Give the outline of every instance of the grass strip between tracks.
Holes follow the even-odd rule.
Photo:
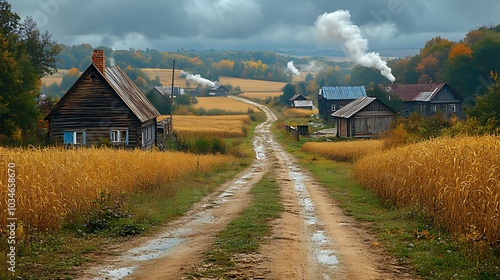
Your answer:
[[[227,277],[238,278],[238,274],[244,274],[244,270],[238,273],[238,265],[236,259],[243,254],[249,255],[255,253],[264,241],[266,236],[269,235],[272,228],[270,224],[271,220],[278,218],[283,210],[280,197],[280,189],[277,183],[271,176],[271,170],[250,192],[252,196],[252,201],[249,206],[242,211],[239,216],[230,222],[227,227],[219,232],[212,246],[205,254],[205,259],[201,267],[189,272],[190,277],[194,279],[201,277],[214,277],[217,279],[226,279]]]

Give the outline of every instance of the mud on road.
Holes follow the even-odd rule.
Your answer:
[[[313,177],[299,167],[292,156],[283,150],[273,137],[269,128],[277,118],[267,107],[240,98],[234,97],[260,108],[266,113],[267,120],[257,127],[253,144],[256,154],[256,158],[251,166],[198,203],[185,215],[164,228],[155,236],[143,236],[129,243],[114,246],[115,257],[99,260],[100,265],[82,271],[80,279],[183,279],[186,273],[201,265],[203,254],[212,244],[218,231],[222,229],[250,203],[249,191],[269,170],[273,170],[281,189],[281,194],[285,210],[280,218],[274,221],[272,233],[257,253],[250,256],[236,256],[235,260],[241,259],[246,265],[240,267],[234,276],[247,279],[410,279],[375,245],[375,240],[361,227],[343,213],[315,181]]]

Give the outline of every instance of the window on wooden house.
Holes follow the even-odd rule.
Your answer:
[[[110,139],[111,143],[123,143],[128,144],[128,130],[111,130],[110,135]]]
[[[336,109],[336,106],[337,105],[333,104],[331,106],[331,110],[333,113]]]
[[[86,143],[86,132],[84,131],[65,131],[64,134],[64,144],[67,145],[85,145]]]
[[[456,112],[456,104],[450,104],[449,107],[449,112]]]

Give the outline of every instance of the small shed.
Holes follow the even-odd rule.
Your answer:
[[[211,96],[220,96],[227,97],[228,93],[228,91],[224,86],[220,85],[216,85],[216,86],[211,88],[209,91],[208,95]]]
[[[313,103],[312,101],[307,99],[306,97],[301,94],[296,94],[289,100],[290,102],[290,107],[293,108],[301,109],[312,110],[313,108]]]
[[[376,98],[364,96],[355,100],[333,113],[332,116],[336,122],[337,132],[337,136],[348,137],[371,138],[379,135],[390,128],[391,123],[395,120],[396,112],[388,106]]]
[[[105,67],[104,50],[94,50],[92,58],[93,63],[85,70],[73,85],[62,97],[45,118],[49,123],[49,136],[54,142],[66,145],[77,145],[81,146],[98,145],[105,143],[109,143],[115,146],[134,148],[150,148],[156,144],[157,118],[160,114],[131,80],[118,66]]]
[[[364,86],[338,86],[332,87],[324,86],[319,90],[318,101],[318,107],[319,113],[323,119],[327,120],[331,120],[332,113],[336,111],[345,106],[356,99],[362,97],[367,96]]]

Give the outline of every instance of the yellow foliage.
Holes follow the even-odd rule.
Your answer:
[[[457,57],[461,56],[465,56],[472,57],[472,50],[463,43],[458,43],[460,44],[457,44],[450,50],[448,58],[450,59],[448,60],[453,60]]]
[[[192,172],[199,171],[205,172],[217,166],[227,164],[234,159],[229,156],[197,155],[178,152],[146,152],[138,150],[86,149],[67,150],[54,148],[46,149],[0,149],[2,160],[0,164],[0,210],[0,219],[5,222],[7,218],[7,201],[8,193],[6,171],[9,163],[14,164],[16,183],[15,193],[16,203],[15,217],[25,225],[43,230],[57,230],[67,215],[87,210],[93,205],[92,201],[99,198],[101,194],[109,194],[114,195],[138,190],[145,191],[151,186],[167,184]],[[3,225],[0,231],[6,230]]]
[[[484,136],[483,137],[441,138],[415,144],[373,154],[361,159],[355,166],[355,176],[365,185],[376,192],[380,197],[391,200],[400,205],[407,206],[419,205],[438,222],[452,232],[466,234],[468,229],[472,226],[484,237],[490,242],[498,242],[500,238],[500,156],[500,136]]]
[[[324,156],[332,160],[338,161],[349,162],[353,162],[365,156],[382,150],[384,146],[383,141],[379,140],[359,140],[357,141],[333,142],[307,142],[303,145],[302,150],[311,153],[319,154]]]

